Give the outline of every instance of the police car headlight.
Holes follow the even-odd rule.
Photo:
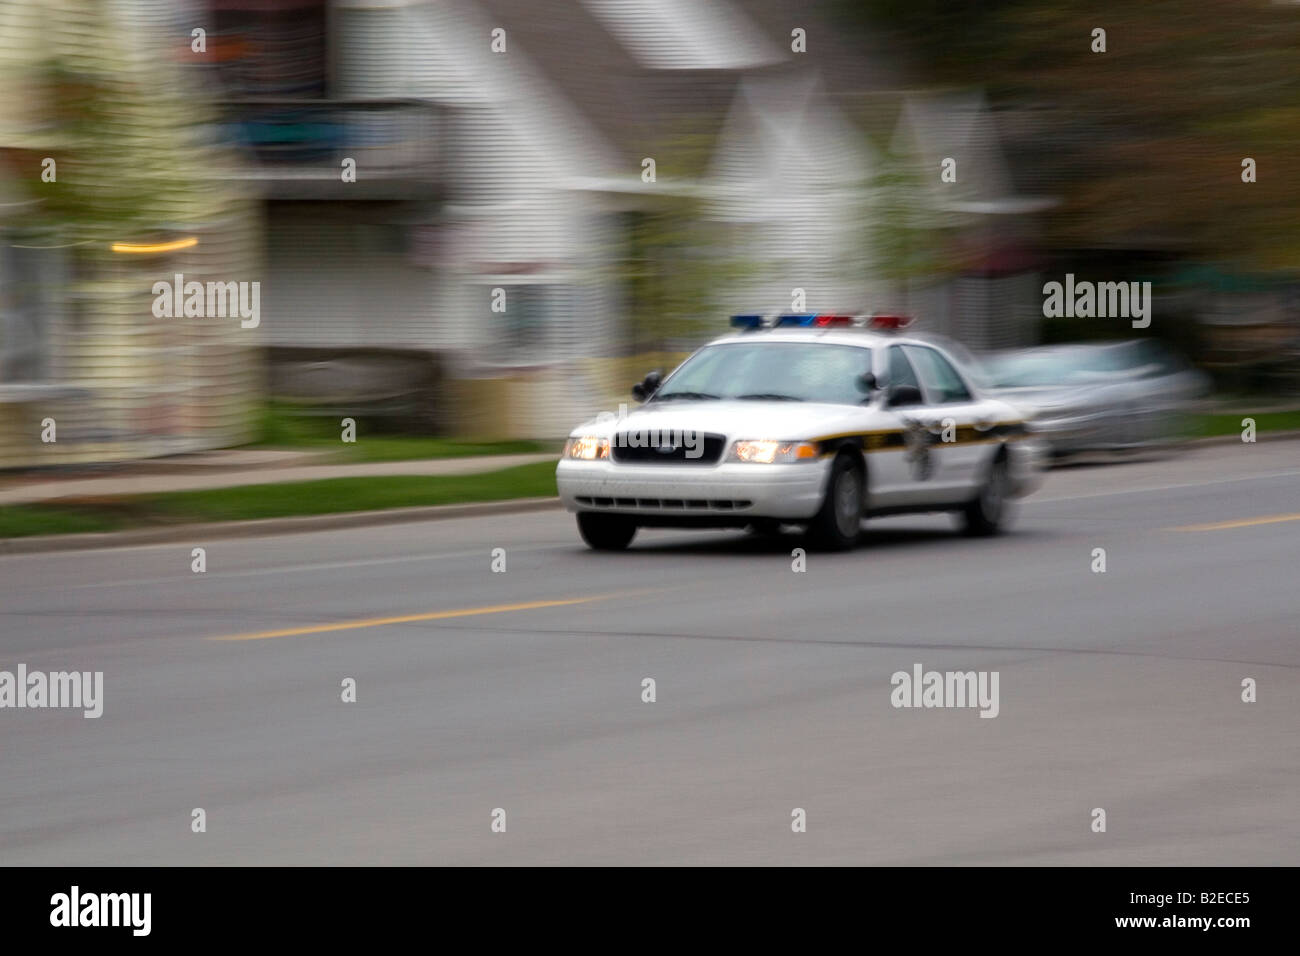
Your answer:
[[[604,439],[593,436],[583,436],[576,438],[569,438],[566,442],[564,449],[563,456],[568,459],[588,460],[605,459],[609,458],[610,443],[608,439]]]
[[[757,463],[790,463],[816,460],[818,456],[817,446],[810,442],[786,442],[771,440],[740,440],[735,443],[729,457],[729,461]]]

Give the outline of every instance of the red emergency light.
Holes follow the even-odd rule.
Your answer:
[[[909,326],[913,318],[909,316],[882,314],[876,314],[871,317],[869,327],[883,331],[897,331]]]

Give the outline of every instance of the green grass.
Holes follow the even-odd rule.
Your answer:
[[[361,438],[354,444],[339,443],[336,435],[332,443],[323,443],[321,447],[337,447],[340,461],[353,462],[374,462],[493,455],[559,452],[559,446],[529,440],[516,440],[485,442],[468,442],[451,439],[408,436],[376,436]]]
[[[1242,420],[1247,417],[1255,419],[1257,435],[1273,431],[1300,430],[1300,409],[1282,411],[1253,414],[1248,412],[1200,414],[1188,416],[1186,434],[1189,438],[1211,437],[1225,435],[1239,435],[1243,429]]]
[[[108,532],[119,530],[127,525],[126,517],[108,512],[96,512],[74,507],[46,505],[0,506],[0,538],[4,538],[75,533]]]
[[[375,433],[363,419],[357,422],[357,440],[353,443],[342,443],[340,422],[333,418],[300,414],[289,406],[270,404],[261,409],[259,424],[260,437],[251,447],[285,448],[330,451],[337,462],[354,463],[461,457],[487,455],[541,453],[560,449],[552,444],[526,440],[470,441],[448,438]]]
[[[481,474],[453,476],[387,476],[345,478],[94,499],[73,503],[20,505],[0,508],[0,537],[108,531],[170,524],[243,520],[328,514],[406,507],[555,496],[555,462],[546,461]]]

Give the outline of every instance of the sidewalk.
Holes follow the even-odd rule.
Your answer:
[[[484,473],[558,458],[552,453],[476,456],[349,464],[319,464],[320,452],[232,450],[129,463],[94,476],[52,474],[0,476],[0,506],[33,503],[68,497],[103,497],[353,477],[382,476],[445,476]]]
[[[1295,411],[1300,410],[1300,398],[1293,398],[1277,399],[1260,398],[1255,400],[1243,398],[1204,400],[1196,404],[1194,411],[1206,414],[1232,414],[1253,415]]]

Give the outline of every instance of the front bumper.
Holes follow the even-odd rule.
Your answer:
[[[731,522],[744,518],[810,519],[820,507],[830,464],[828,459],[790,464],[761,464],[728,462],[712,465],[663,464],[651,465],[563,459],[557,465],[557,485],[561,500],[569,512],[594,511],[647,516],[663,522],[680,517],[693,523]]]

